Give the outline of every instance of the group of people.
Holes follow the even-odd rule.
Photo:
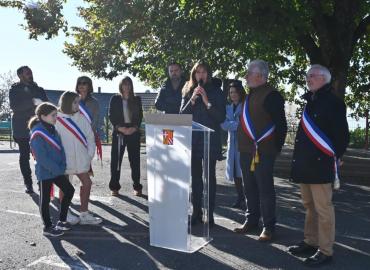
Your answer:
[[[264,242],[272,240],[275,232],[276,222],[276,196],[273,175],[274,163],[284,144],[287,132],[287,125],[283,97],[278,90],[268,83],[269,70],[268,63],[262,60],[254,60],[249,63],[245,78],[248,89],[247,94],[240,82],[234,81],[228,87],[228,106],[226,104],[219,80],[212,77],[212,72],[207,63],[201,62],[196,63],[191,71],[189,81],[182,80],[182,67],[177,63],[173,63],[168,66],[169,79],[160,91],[155,102],[156,108],[167,113],[185,113],[193,115],[193,120],[213,129],[210,139],[209,186],[209,225],[214,226],[213,212],[215,208],[216,182],[215,171],[217,160],[221,160],[221,129],[228,131],[226,170],[226,179],[235,183],[238,198],[233,207],[246,208],[246,218],[242,226],[233,229],[237,233],[246,234],[257,229],[261,220],[263,228],[258,240]],[[295,140],[291,174],[291,181],[300,184],[302,200],[306,211],[303,241],[288,248],[288,252],[294,255],[306,255],[305,264],[311,266],[318,266],[332,261],[335,228],[335,219],[332,199],[333,185],[338,179],[338,168],[342,163],[341,159],[349,143],[349,133],[346,115],[346,107],[343,101],[335,95],[331,85],[331,74],[326,67],[317,64],[309,67],[306,76],[308,90],[303,98],[306,102]],[[200,134],[194,132],[192,136],[192,196],[193,212],[191,221],[193,225],[203,221],[201,203],[203,191],[202,171],[203,141]]]
[[[274,161],[284,145],[287,129],[283,96],[268,81],[269,72],[268,63],[262,60],[254,60],[249,63],[245,78],[248,89],[247,93],[239,81],[235,81],[228,85],[227,99],[221,89],[221,80],[212,77],[211,67],[204,61],[197,62],[191,70],[189,79],[185,81],[180,63],[171,63],[168,67],[168,79],[158,93],[155,103],[156,109],[171,114],[192,114],[193,120],[214,130],[210,135],[209,174],[209,225],[213,227],[216,201],[216,162],[222,159],[222,129],[228,132],[226,170],[226,179],[235,183],[238,198],[233,207],[246,209],[246,218],[242,226],[233,229],[237,233],[245,234],[257,229],[261,220],[263,225],[258,241],[272,241],[276,225],[276,198],[273,176]],[[66,92],[61,96],[58,107],[48,102],[45,91],[34,83],[31,68],[24,66],[17,70],[20,81],[11,88],[9,95],[11,108],[13,112],[13,135],[20,149],[20,166],[27,193],[33,193],[30,164],[30,146],[36,162],[36,174],[40,188],[40,210],[44,225],[43,234],[56,236],[71,228],[70,224],[99,224],[102,220],[88,212],[88,204],[92,183],[93,170],[91,163],[97,145],[100,141],[97,130],[99,118],[99,104],[92,94],[93,88],[91,79],[85,76],[78,78],[75,92]],[[304,97],[306,103],[296,136],[293,158],[291,180],[300,184],[303,204],[306,210],[306,215],[303,241],[287,250],[294,255],[307,254],[306,264],[315,266],[330,262],[332,258],[335,229],[335,220],[332,199],[332,184],[338,177],[338,169],[349,140],[345,103],[335,96],[330,85],[331,77],[329,70],[322,65],[312,65],[307,72],[306,78],[308,90]],[[140,126],[143,119],[143,111],[140,97],[135,96],[131,77],[124,77],[119,84],[119,93],[111,97],[109,108],[109,118],[113,126],[109,188],[112,196],[119,196],[122,157],[127,146],[134,195],[142,196],[142,187],[140,180]],[[202,207],[203,187],[203,136],[194,132],[192,136],[191,175],[193,212],[191,219],[192,226],[205,221]],[[52,225],[49,213],[50,190],[53,183],[60,188],[61,212],[56,226]],[[80,194],[81,205],[79,218],[68,209],[75,192],[68,176],[77,175],[81,183]]]

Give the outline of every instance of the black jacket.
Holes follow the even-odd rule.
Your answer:
[[[14,83],[9,92],[9,97],[10,107],[13,111],[12,122],[13,136],[16,138],[28,138],[30,132],[27,126],[29,121],[31,117],[35,115],[35,106],[32,100],[34,98],[38,98],[46,102],[48,99],[45,92],[43,88],[39,87],[36,83],[30,85],[26,85],[21,83]]]
[[[180,113],[193,115],[193,121],[197,122],[205,126],[214,130],[216,132],[211,132],[210,141],[210,159],[221,159],[222,157],[221,151],[222,149],[220,133],[221,131],[220,124],[224,122],[226,115],[226,102],[222,90],[214,85],[213,83],[207,83],[204,87],[208,97],[209,101],[212,105],[210,109],[207,109],[200,96],[193,106],[189,101],[194,91],[190,91],[182,100]],[[193,132],[192,137],[192,154],[199,157],[203,157],[203,136],[201,132]]]
[[[309,116],[318,127],[329,139],[332,143],[337,158],[341,158],[347,148],[349,141],[349,134],[348,125],[346,117],[346,107],[344,102],[332,93],[330,85],[325,85],[314,94],[310,91],[302,97],[307,100],[306,110]],[[321,184],[333,182],[335,178],[334,167],[334,162],[333,158],[325,154],[314,145],[309,138],[308,138],[300,123],[296,136],[292,165],[291,177],[294,182],[309,184]]]
[[[125,123],[124,120],[123,109],[122,98],[120,94],[117,94],[111,97],[109,108],[109,118],[114,128],[113,131],[116,131],[118,127],[135,127],[140,128],[141,122],[142,122],[143,114],[141,99],[139,96],[134,96],[132,101],[131,106],[129,105],[131,116],[131,123],[129,124]]]
[[[167,114],[177,114],[179,113],[182,97],[182,91],[181,91],[185,83],[186,82],[182,79],[178,88],[179,89],[173,89],[173,87],[170,79],[169,78],[160,90],[155,101],[155,106],[157,110],[163,111]]]

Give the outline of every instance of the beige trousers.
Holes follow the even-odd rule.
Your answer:
[[[318,246],[320,251],[327,256],[332,256],[333,252],[333,247],[335,236],[335,217],[334,208],[332,202],[332,184],[328,183],[329,184],[301,184],[301,194],[303,205],[306,209],[306,213],[304,231],[304,241],[309,245],[314,246]]]

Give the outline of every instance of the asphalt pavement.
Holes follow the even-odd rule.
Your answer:
[[[216,225],[210,232],[213,241],[197,252],[190,254],[149,246],[148,204],[146,196],[140,197],[133,196],[128,161],[125,153],[121,181],[122,188],[120,197],[111,197],[108,187],[109,177],[110,146],[104,146],[103,167],[99,161],[94,160],[93,166],[95,174],[90,206],[92,212],[104,220],[100,226],[74,226],[72,231],[57,239],[50,239],[42,235],[42,225],[38,205],[38,194],[31,196],[25,194],[18,163],[18,152],[9,148],[8,142],[0,142],[0,269],[158,269],[307,269],[301,264],[304,258],[294,257],[286,253],[287,246],[301,240],[303,233],[304,211],[300,201],[299,187],[285,179],[275,178],[277,194],[277,229],[274,241],[270,243],[261,243],[257,241],[259,231],[253,234],[237,235],[231,230],[244,221],[244,211],[229,208],[236,197],[234,187],[224,180],[225,160],[217,163],[217,192]],[[334,193],[334,200],[336,212],[336,238],[333,263],[319,269],[370,269],[370,187],[343,183],[342,189]],[[146,164],[145,148],[141,148],[141,160],[143,193],[147,195]],[[76,189],[72,207],[77,214],[79,204],[78,181],[75,177],[72,181]],[[51,205],[51,214],[56,216],[58,203],[56,199]]]

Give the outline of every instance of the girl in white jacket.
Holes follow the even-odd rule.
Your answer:
[[[88,210],[88,204],[92,183],[89,175],[89,171],[91,166],[91,162],[94,156],[95,150],[95,140],[93,131],[89,122],[79,111],[79,95],[76,93],[67,91],[60,96],[59,104],[60,106],[57,120],[56,129],[60,135],[61,139],[66,155],[66,170],[65,174],[72,175],[77,175],[81,182],[80,193],[80,200],[81,204],[80,209],[80,224],[98,224],[102,222],[102,218],[94,217]]]

